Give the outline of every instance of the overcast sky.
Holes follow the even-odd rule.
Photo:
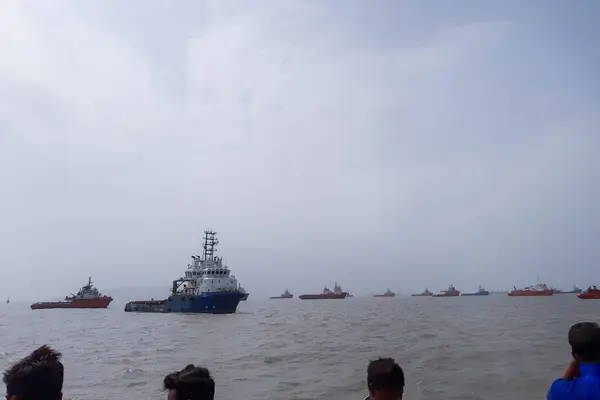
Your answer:
[[[442,1],[410,0],[148,1],[23,1],[5,0],[0,7],[0,295],[41,300],[75,291],[91,274],[101,290],[129,286],[165,286],[182,274],[190,255],[199,253],[203,229],[212,228],[220,233],[220,252],[246,289],[260,296],[318,291],[336,281],[352,292],[442,290],[450,283],[467,292],[481,284],[489,288],[524,286],[540,281],[561,286],[600,284],[600,56],[597,1]]]

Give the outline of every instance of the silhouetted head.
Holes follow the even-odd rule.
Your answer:
[[[600,363],[600,328],[597,323],[589,322],[582,322],[573,325],[569,331],[568,338],[574,359],[581,363]]]
[[[402,399],[405,383],[404,373],[400,366],[396,364],[394,359],[390,358],[381,358],[370,363],[367,370],[367,380],[370,398],[373,400],[397,400]]]
[[[6,400],[61,400],[64,375],[64,365],[60,362],[61,354],[44,345],[39,348],[26,357],[21,360],[5,371],[3,375],[3,380],[6,386]]]
[[[215,385],[214,381],[210,375],[210,373],[206,368],[196,367],[191,364],[180,371],[167,375],[164,379],[164,388],[169,391],[168,396],[168,400],[214,400]]]

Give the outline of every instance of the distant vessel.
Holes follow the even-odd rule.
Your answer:
[[[95,288],[90,277],[88,283],[81,288],[76,295],[66,296],[64,301],[48,302],[39,302],[31,305],[31,310],[46,309],[68,308],[85,309],[107,308],[112,301],[112,297],[104,295]]]
[[[352,298],[355,296],[349,292],[346,293],[346,298]]]
[[[10,297],[9,295],[6,301],[7,304],[11,303],[10,302]]]
[[[292,294],[286,289],[280,296],[270,297],[270,299],[289,299],[293,298],[293,294]]]
[[[478,291],[474,293],[462,293],[461,296],[486,296],[490,295],[490,292],[486,290],[480,285],[478,288]]]
[[[549,288],[546,284],[539,284],[538,284],[520,289],[514,288],[514,290],[508,293],[508,296],[520,297],[531,296],[551,296],[554,294],[554,290]]]
[[[384,294],[377,294],[373,296],[375,297],[394,297],[395,295],[396,294],[388,289],[387,290]]]
[[[416,297],[429,297],[433,296],[433,293],[431,292],[426,288],[427,289],[423,292],[419,294],[411,294],[411,296]]]
[[[305,300],[329,299],[345,299],[347,296],[347,292],[342,291],[341,287],[335,282],[334,290],[333,292],[325,286],[322,293],[318,294],[304,294],[299,296],[300,299]]]
[[[575,285],[573,285],[572,289],[569,291],[562,291],[558,289],[554,289],[554,294],[573,294],[582,293],[583,290]]]
[[[242,301],[246,301],[248,298],[250,293],[246,292],[244,288],[240,285],[238,285],[238,289],[241,293],[245,294],[244,295],[241,300]]]
[[[450,285],[448,289],[445,291],[439,293],[433,294],[433,297],[455,297],[460,296],[460,291],[456,290],[453,285]]]
[[[600,299],[600,290],[595,286],[590,286],[587,290],[578,294],[577,297],[581,299]]]
[[[245,293],[240,292],[236,278],[224,263],[222,258],[215,255],[217,243],[216,232],[207,230],[204,237],[203,256],[192,256],[193,264],[189,264],[184,277],[174,280],[172,284],[171,294],[168,299],[154,300],[131,301],[125,305],[125,312],[152,312],[165,313],[170,312],[226,314],[235,313],[238,305]]]

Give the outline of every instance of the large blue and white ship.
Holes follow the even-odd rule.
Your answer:
[[[169,312],[226,314],[235,313],[239,303],[247,294],[240,291],[236,277],[232,275],[230,270],[223,262],[223,258],[215,255],[218,242],[215,231],[206,230],[204,235],[203,256],[192,256],[193,263],[189,264],[183,277],[173,281],[171,293],[167,299],[134,301],[127,303],[125,307],[125,312]]]

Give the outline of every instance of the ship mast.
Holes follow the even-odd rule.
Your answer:
[[[203,250],[203,256],[204,260],[213,260],[214,254],[216,251],[215,246],[219,243],[216,237],[217,232],[210,230],[205,231]]]

